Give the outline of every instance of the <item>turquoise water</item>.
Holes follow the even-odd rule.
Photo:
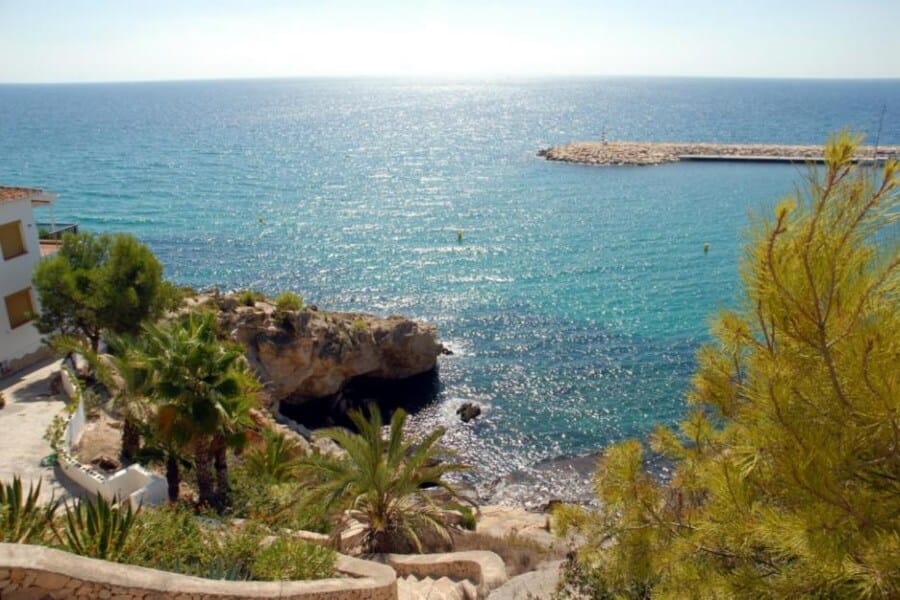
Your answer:
[[[900,82],[634,79],[464,82],[392,80],[299,80],[0,87],[0,183],[37,186],[58,192],[56,220],[74,220],[94,231],[129,231],[152,246],[174,281],[199,287],[293,289],[321,308],[403,314],[435,324],[454,355],[440,359],[440,396],[415,417],[418,427],[447,424],[449,442],[481,467],[477,479],[485,487],[502,475],[524,470],[547,495],[572,495],[580,485],[532,468],[549,459],[592,452],[622,437],[644,435],[655,422],[673,422],[682,412],[695,349],[706,337],[707,317],[719,307],[735,304],[741,236],[749,212],[764,212],[803,175],[792,166],[700,164],[604,169],[544,162],[535,151],[554,143],[595,138],[737,142],[821,143],[829,132],[846,126],[875,135],[883,105],[882,143],[900,143]],[[484,417],[466,426],[452,412],[464,400],[484,404]]]

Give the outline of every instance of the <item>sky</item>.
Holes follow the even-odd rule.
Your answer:
[[[900,0],[641,0],[619,1],[595,0],[383,0],[376,2],[337,0],[0,0],[0,83],[22,83],[329,76],[528,77],[586,75],[860,78],[900,78]]]

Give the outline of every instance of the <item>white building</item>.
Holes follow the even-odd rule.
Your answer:
[[[52,243],[42,244],[33,212],[33,206],[51,205],[56,196],[38,189],[9,187],[0,187],[0,265],[0,376],[24,367],[43,355],[40,335],[31,322],[38,308],[36,293],[32,288],[31,280],[35,267],[41,256],[55,251]]]

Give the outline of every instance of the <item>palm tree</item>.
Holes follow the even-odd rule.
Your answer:
[[[303,449],[297,441],[280,432],[267,428],[262,430],[264,445],[260,448],[255,448],[244,455],[244,464],[252,476],[267,483],[278,484],[294,481],[300,470],[300,460],[304,453]]]
[[[110,362],[114,371],[114,406],[123,419],[121,453],[122,462],[130,463],[135,461],[141,448],[141,439],[149,434],[146,423],[150,420],[150,407],[147,397],[151,373],[142,359],[145,354],[145,340],[142,336],[137,338],[123,335],[107,334],[107,342],[111,350]]]
[[[187,319],[174,322],[165,327],[145,326],[147,345],[145,360],[153,372],[152,388],[158,404],[157,422],[164,438],[187,449],[192,453],[200,503],[218,507],[222,505],[214,490],[211,464],[217,445],[226,447],[237,440],[246,424],[248,393],[253,390],[248,372],[239,366],[242,352],[238,347],[223,344],[217,339],[215,318],[212,314],[190,315]],[[220,454],[218,464],[226,480],[220,482],[219,489],[227,488],[227,465],[224,455]]]
[[[440,509],[424,487],[442,488],[454,498],[459,498],[457,491],[442,478],[445,474],[468,469],[465,465],[439,460],[449,454],[435,447],[445,431],[440,427],[418,442],[403,440],[403,430],[407,416],[403,410],[397,410],[393,415],[387,440],[382,438],[383,421],[377,406],[371,404],[368,419],[356,410],[348,413],[359,433],[340,428],[321,429],[317,434],[331,439],[345,450],[347,456],[311,455],[302,461],[304,473],[309,477],[310,501],[323,506],[333,515],[343,515],[348,512],[369,527],[364,545],[369,552],[389,552],[403,547],[403,543],[412,543],[418,551],[422,551],[421,532],[430,530],[449,541],[449,533]]]
[[[191,424],[185,419],[171,406],[161,406],[153,413],[153,417],[146,432],[145,443],[138,456],[142,462],[158,462],[164,464],[167,483],[168,500],[173,503],[178,501],[181,479],[182,468],[190,468],[191,464],[186,455],[186,451],[192,435]]]
[[[143,339],[107,332],[104,338],[108,343],[111,354],[107,355],[97,352],[82,338],[69,335],[58,335],[51,339],[50,345],[59,355],[80,354],[90,366],[93,377],[104,386],[111,396],[113,409],[121,416],[123,421],[121,447],[121,457],[124,463],[133,463],[140,449],[141,438],[145,433],[145,424],[148,419],[149,406],[146,397],[148,379],[150,374],[140,359],[143,348]]]
[[[215,492],[219,506],[230,506],[230,484],[228,472],[227,455],[228,448],[240,453],[246,445],[248,438],[247,432],[254,425],[249,412],[257,405],[252,394],[260,388],[257,378],[246,366],[245,362],[237,361],[234,366],[234,374],[240,381],[241,395],[220,398],[220,422],[212,440],[212,448],[216,482]]]

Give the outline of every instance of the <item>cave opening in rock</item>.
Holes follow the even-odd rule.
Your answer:
[[[402,408],[410,414],[414,414],[436,400],[442,388],[437,367],[430,371],[399,380],[367,376],[359,376],[349,380],[340,393],[328,397],[311,399],[289,398],[282,400],[279,404],[279,411],[285,416],[310,429],[334,426],[340,426],[354,429],[347,413],[354,409],[363,409],[373,402],[379,407],[386,423],[398,408]]]

